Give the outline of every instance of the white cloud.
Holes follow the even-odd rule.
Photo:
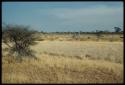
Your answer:
[[[69,8],[55,8],[48,10],[49,13],[61,18],[73,18],[77,17],[77,18],[82,16],[93,15],[103,15],[107,14],[105,15],[109,14],[120,13],[124,10],[121,9],[124,9],[120,7],[118,8],[111,8],[104,6],[97,6],[99,7],[87,8],[78,8],[80,9],[76,8],[77,9]]]
[[[47,14],[49,18],[50,17],[55,17],[52,19],[56,19],[54,20],[50,20],[55,22],[50,22],[55,24],[56,25],[58,25],[54,23],[57,22],[59,26],[66,26],[75,27],[79,27],[79,25],[87,27],[94,27],[92,26],[97,27],[111,27],[116,26],[123,25],[123,7],[110,7],[102,5],[98,6],[95,6],[87,8],[88,7],[84,8],[57,8],[43,9],[39,11],[42,14]]]
[[[91,8],[93,7],[87,8],[74,8],[76,9],[70,8],[57,8],[47,9],[41,10],[41,13],[44,14],[46,13],[47,14],[54,17],[60,19],[68,21],[66,22],[70,21],[74,21],[72,20],[79,21],[86,21],[86,20],[91,22],[90,20],[94,21],[97,20],[103,20],[101,21],[108,19],[114,19],[112,18],[116,19],[120,19],[123,18],[123,9],[122,7],[112,8],[114,7],[99,6],[94,6],[96,7]]]

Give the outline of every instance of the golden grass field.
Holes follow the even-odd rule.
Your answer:
[[[100,42],[92,41],[37,41],[36,45],[31,47],[35,52],[35,54],[38,59],[39,60],[30,59],[26,58],[25,57],[21,63],[17,63],[15,59],[12,56],[12,54],[7,54],[6,45],[2,44],[2,83],[84,83],[123,83],[123,56],[123,42],[120,41],[116,42],[110,42],[98,41]]]

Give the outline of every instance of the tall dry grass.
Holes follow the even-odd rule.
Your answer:
[[[42,57],[41,58],[39,61],[35,60],[26,60],[21,63],[9,62],[3,62],[2,67],[2,83],[123,83],[123,65],[121,64],[112,63],[103,61],[99,61],[95,60],[96,61],[90,60],[80,60],[72,58],[66,58],[59,56],[51,56],[44,54],[38,57]]]
[[[38,42],[38,44],[34,47],[33,48],[37,53],[38,54],[47,53],[45,54],[50,54],[50,56],[53,55],[58,55],[66,57],[71,57],[83,59],[87,57],[88,58],[93,60],[93,59],[95,60],[96,59],[110,61],[110,62],[123,63],[123,42],[96,42],[92,41],[94,42],[88,41],[71,41],[73,42],[69,41],[44,41],[42,42]]]
[[[38,42],[38,44],[37,45],[32,47],[36,52],[36,57],[37,55],[38,60],[31,59],[25,58],[24,57],[23,62],[19,63],[18,64],[12,54],[8,55],[7,51],[8,49],[5,50],[5,46],[6,45],[2,44],[2,83],[123,83],[123,65],[121,61],[119,62],[121,63],[114,61],[116,60],[106,60],[102,58],[106,56],[113,57],[114,59],[116,55],[119,60],[122,60],[123,56],[122,54],[123,52],[123,44],[120,42],[115,42],[111,43],[107,42],[75,42],[51,41],[45,41],[43,42]],[[100,60],[95,58],[99,58],[95,56],[99,56]]]

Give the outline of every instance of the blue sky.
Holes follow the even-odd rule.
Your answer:
[[[104,30],[113,31],[113,27],[117,26],[123,28],[123,2],[118,1],[116,2],[112,1],[114,2],[96,2],[87,2],[83,1],[85,2],[2,2],[2,22],[9,24],[14,24],[30,26],[31,28],[39,31],[53,32],[58,31],[87,31]]]

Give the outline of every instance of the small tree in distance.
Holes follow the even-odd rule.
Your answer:
[[[121,32],[121,28],[118,27],[114,27],[115,32]]]
[[[26,56],[30,57],[28,56],[36,58],[33,53],[33,52],[30,48],[31,45],[35,45],[36,43],[34,42],[35,38],[33,35],[35,32],[33,30],[29,30],[28,27],[24,26],[16,25],[6,25],[2,30],[2,39],[3,43],[4,43],[10,47],[10,51],[8,51],[12,54],[16,53],[16,57],[20,60],[22,61],[22,57]],[[8,44],[11,43],[11,46]]]

